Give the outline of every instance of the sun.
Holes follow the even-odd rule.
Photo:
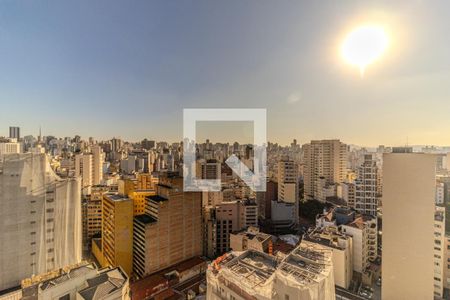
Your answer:
[[[341,47],[341,54],[345,61],[354,66],[359,68],[362,77],[366,68],[366,67],[380,58],[388,47],[389,43],[388,35],[387,34],[383,27],[374,25],[365,25],[356,28],[349,33],[344,40]]]

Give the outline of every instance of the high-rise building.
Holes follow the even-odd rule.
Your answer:
[[[28,153],[6,155],[3,162],[0,162],[0,218],[1,222],[0,233],[0,290],[19,285],[22,279],[63,267],[67,265],[77,263],[81,260],[82,234],[80,180],[72,178],[60,179],[52,170],[45,154],[37,154]]]
[[[98,145],[95,145],[91,147],[91,149],[93,160],[92,165],[93,169],[92,182],[93,185],[99,185],[102,183],[103,179],[103,165],[105,161],[105,155],[102,148]]]
[[[390,300],[399,298],[399,290],[403,299],[433,299],[433,278],[434,270],[433,266],[434,226],[435,173],[436,163],[435,156],[431,154],[412,153],[407,149],[398,149],[394,148],[392,153],[383,154],[383,222],[382,299]]]
[[[16,127],[10,126],[9,129],[9,138],[19,140],[20,138],[20,127]]]
[[[328,184],[339,183],[343,182],[346,175],[347,153],[347,145],[337,140],[317,140],[307,144],[303,145],[304,157],[304,195],[307,200],[316,198],[319,192],[319,180],[322,176]]]
[[[105,160],[105,154],[100,146],[95,145],[91,149],[92,153],[80,153],[75,155],[75,176],[81,176],[83,193],[85,196],[91,193],[92,186],[100,185],[103,180],[103,164]]]
[[[364,214],[368,214],[373,216],[377,216],[378,201],[377,188],[377,182],[378,168],[376,162],[373,158],[371,154],[364,155],[364,160],[362,164],[358,169],[358,176],[355,182],[355,209],[359,212]]]
[[[444,294],[445,282],[447,280],[445,276],[444,270],[447,266],[448,261],[444,259],[446,250],[444,249],[445,245],[445,208],[443,207],[436,206],[436,209],[434,217],[434,264],[433,262],[434,270],[434,294],[435,298],[443,299]]]
[[[102,226],[101,249],[101,257],[97,257],[97,259],[103,266],[120,266],[129,276],[132,272],[133,252],[133,202],[128,198],[115,193],[108,193],[103,195],[102,204]]]
[[[192,257],[202,255],[202,233],[201,194],[193,192],[183,192],[183,177],[170,173],[161,177],[157,189],[157,194],[153,196],[148,196],[145,214],[134,217],[133,266],[134,272],[139,276],[147,275],[166,268]]]

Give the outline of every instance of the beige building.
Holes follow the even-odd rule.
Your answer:
[[[250,227],[245,230],[240,231],[236,232],[230,234],[230,248],[234,251],[242,251],[250,249],[262,252],[268,253],[270,248],[272,244],[272,236],[269,234],[263,233],[259,231],[259,228],[255,227]]]
[[[294,216],[296,216],[295,223],[298,223],[298,202],[299,198],[298,191],[298,168],[296,163],[292,160],[287,157],[283,157],[278,163],[278,201],[294,204]]]
[[[306,245],[312,244],[316,244],[320,245],[326,249],[332,251],[332,258],[334,274],[334,280],[336,285],[346,289],[349,289],[353,274],[353,250],[352,237],[341,233],[337,227],[331,226],[330,227],[318,228],[303,237],[302,243]]]
[[[355,272],[364,273],[369,266],[371,261],[374,261],[377,257],[378,238],[377,237],[377,220],[375,217],[368,215],[357,216],[352,222],[341,226],[341,232],[352,237],[353,251],[353,269]]]
[[[304,191],[305,199],[314,199],[318,196],[319,182],[319,178],[323,177],[328,184],[339,183],[343,182],[346,176],[347,154],[347,145],[337,140],[315,140],[308,144],[303,145],[304,157]]]
[[[134,222],[133,250],[134,254],[133,265],[134,272],[139,276],[150,274],[166,268],[189,258],[202,255],[202,233],[201,194],[193,192],[183,192],[183,179],[177,175],[168,174],[160,178],[160,182],[157,186],[157,194],[153,196],[148,196],[145,214],[135,217]]]
[[[435,178],[436,158],[433,154],[411,153],[401,153],[395,147],[393,153],[385,153],[383,157],[383,249],[382,272],[382,299],[386,300],[397,299],[433,299],[434,292],[433,283],[434,274],[433,259],[434,233],[434,218]],[[410,238],[412,233],[414,238]]]

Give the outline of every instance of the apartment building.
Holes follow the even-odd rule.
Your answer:
[[[181,177],[174,173],[168,173],[161,177],[159,183],[156,187],[156,195],[146,197],[147,200],[145,214],[134,217],[133,253],[134,252],[133,268],[135,273],[141,277],[155,272],[171,266],[189,258],[202,255],[202,235],[201,194],[193,192],[183,192],[183,181]]]
[[[445,231],[445,208],[443,207],[436,206],[435,210],[434,219],[434,259],[433,263],[434,267],[434,274],[433,278],[434,282],[434,296],[439,298],[443,298],[444,294],[444,288],[446,284],[446,280],[444,268],[448,267],[447,266],[447,262],[445,259]]]
[[[374,216],[377,216],[378,200],[377,188],[377,184],[378,168],[376,162],[371,154],[365,154],[363,163],[358,169],[357,175],[357,179],[355,182],[355,205],[354,207],[358,212]]]
[[[387,300],[398,299],[398,291],[402,291],[403,299],[432,299],[434,294],[434,269],[433,265],[434,231],[434,223],[433,216],[435,212],[434,204],[436,179],[436,158],[433,154],[412,153],[411,149],[400,149],[394,148],[392,153],[385,153],[383,157],[383,239],[382,280],[382,298]],[[411,240],[411,232],[414,232],[414,241]]]
[[[303,144],[304,160],[304,195],[307,200],[317,198],[319,187],[319,178],[323,177],[328,184],[339,183],[344,181],[346,175],[347,155],[347,145],[337,140],[316,140],[304,145]]]
[[[316,228],[304,236],[301,243],[307,245],[312,244],[316,244],[332,252],[332,258],[335,284],[343,288],[348,289],[352,280],[353,272],[353,240],[351,236],[341,233],[336,226],[328,226],[330,227]]]

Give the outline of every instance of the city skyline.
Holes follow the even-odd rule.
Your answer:
[[[51,5],[27,2],[3,1],[1,5],[0,37],[3,46],[0,53],[2,67],[0,101],[4,109],[0,110],[0,127],[5,128],[11,124],[24,128],[23,135],[35,134],[41,124],[44,133],[60,136],[77,134],[107,138],[112,134],[137,141],[151,134],[158,140],[182,140],[182,109],[187,108],[268,108],[268,139],[287,145],[293,137],[300,141],[338,137],[350,144],[374,146],[380,144],[398,145],[417,144],[450,145],[450,138],[443,129],[450,125],[445,115],[448,105],[446,90],[450,77],[449,43],[442,39],[449,22],[445,16],[449,3],[439,2],[432,6],[420,1],[401,3],[384,2],[306,3],[261,3],[257,6],[236,1],[225,4],[212,4],[205,1],[191,3],[135,2],[131,7],[121,2],[56,2]],[[367,68],[364,78],[360,78],[358,70],[342,61],[338,49],[346,33],[356,25],[367,22],[380,24],[389,28],[392,44],[382,59]]]

